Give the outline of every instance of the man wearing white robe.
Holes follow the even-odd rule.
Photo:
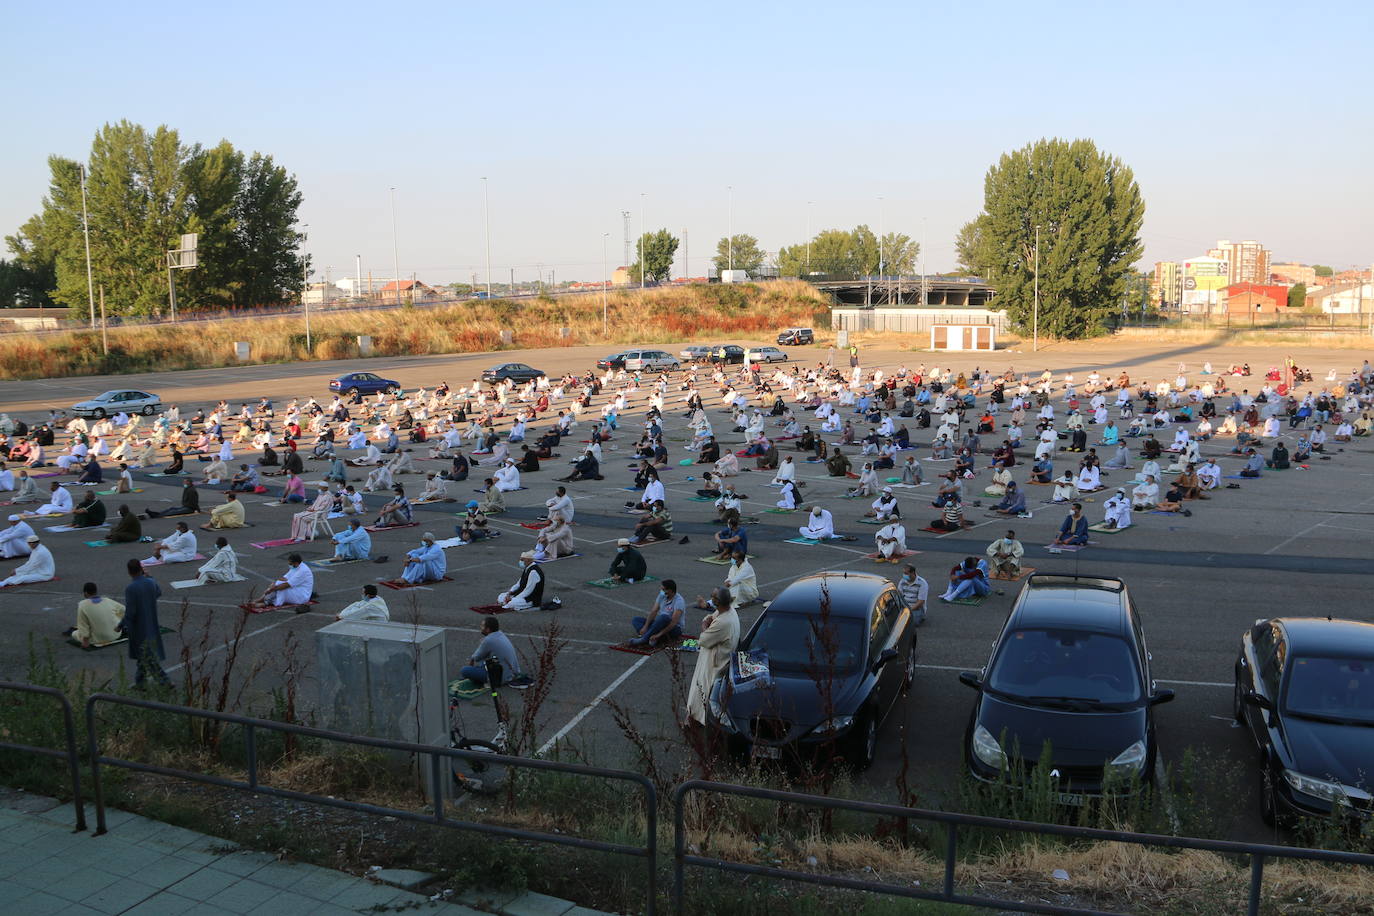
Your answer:
[[[553,513],[558,512],[568,524],[573,524],[575,510],[573,501],[568,495],[565,487],[560,486],[556,489],[556,493],[554,497],[546,501],[547,512],[546,516],[551,517]]]
[[[11,558],[26,556],[30,555],[30,549],[26,539],[35,534],[30,525],[17,514],[13,514],[8,517],[10,524],[7,528],[0,530],[0,557]]]
[[[520,473],[514,462],[507,459],[506,464],[493,473],[493,480],[497,490],[503,492],[511,492],[521,489]]]
[[[415,501],[420,502],[431,502],[443,500],[448,495],[443,481],[438,478],[436,473],[430,472],[427,476],[425,487]]]
[[[25,539],[30,551],[27,561],[21,565],[7,578],[0,582],[0,588],[21,584],[45,582],[55,578],[55,563],[51,553],[46,546],[40,543],[40,539],[36,534],[31,534]]]
[[[1100,472],[1096,465],[1087,465],[1080,470],[1076,482],[1077,493],[1089,493],[1101,489]]]
[[[74,507],[71,495],[55,481],[50,486],[49,502],[34,509],[34,514],[38,515],[59,514],[70,513]]]
[[[1104,521],[1108,527],[1120,530],[1131,526],[1131,500],[1127,498],[1124,489],[1118,488],[1114,496],[1106,500],[1103,505],[1104,513]]]
[[[498,596],[497,603],[506,609],[519,611],[533,609],[537,606],[534,602],[541,598],[544,575],[542,569],[534,563],[535,557],[534,551],[526,551],[520,555],[521,569],[520,578],[505,591]]]
[[[795,465],[791,456],[786,456],[782,459],[774,478],[770,483],[770,485],[780,486],[788,481],[794,481],[796,476]]]
[[[389,610],[384,600],[378,594],[376,585],[369,583],[363,586],[363,598],[348,605],[336,615],[336,620],[366,620],[389,621]]]
[[[196,538],[185,521],[177,522],[174,531],[160,541],[154,549],[153,556],[143,561],[145,565],[156,563],[176,563],[192,561],[198,552]]]
[[[816,505],[808,518],[808,523],[798,529],[801,537],[817,540],[829,539],[834,536],[833,518],[830,512]]]
[[[217,551],[207,562],[199,568],[197,581],[202,585],[213,582],[222,583],[244,581],[244,577],[239,575],[237,567],[237,555],[229,544],[226,538],[221,537],[216,540]]]
[[[313,572],[303,561],[299,554],[293,553],[288,556],[289,567],[284,575],[267,588],[262,596],[261,603],[265,605],[279,607],[291,605],[308,605],[313,593]]]
[[[1151,509],[1157,504],[1159,495],[1159,488],[1154,475],[1146,475],[1143,483],[1136,486],[1132,491],[1132,507],[1136,509]]]
[[[1206,463],[1197,468],[1196,473],[1202,490],[1211,490],[1219,487],[1222,476],[1221,468],[1216,464],[1215,460],[1209,458]]]
[[[874,539],[877,551],[881,558],[891,563],[897,563],[907,549],[906,544],[906,530],[899,517],[893,518],[876,533]]]
[[[755,571],[745,554],[736,550],[733,555],[733,561],[726,574],[725,584],[729,588],[733,607],[741,607],[751,603],[758,598],[759,593]]]

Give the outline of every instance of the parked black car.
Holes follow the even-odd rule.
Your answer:
[[[771,760],[838,741],[854,765],[866,768],[874,758],[881,724],[915,679],[916,627],[893,583],[880,575],[823,571],[798,579],[781,592],[744,636],[727,672],[714,684],[707,704],[712,722],[726,733],[734,749]],[[740,664],[740,653],[754,656],[766,652],[767,672],[750,678]]]
[[[601,370],[610,369],[619,369],[624,368],[625,362],[625,352],[608,355],[608,356],[597,360],[596,367]]]
[[[1234,715],[1254,740],[1262,758],[1261,813],[1266,823],[1289,822],[1301,817],[1327,817],[1338,804],[1358,819],[1374,816],[1374,628],[1371,623],[1325,618],[1275,618],[1258,620],[1243,636],[1235,668]]]
[[[710,363],[739,364],[744,363],[745,352],[744,348],[737,345],[726,345],[715,348],[710,354]]]
[[[542,371],[521,363],[508,363],[498,365],[484,371],[481,377],[483,382],[496,383],[509,378],[519,382],[523,382],[538,378],[544,375]]]
[[[1089,795],[1101,794],[1108,777],[1152,780],[1156,750],[1153,706],[1173,699],[1173,690],[1157,690],[1150,673],[1150,660],[1139,615],[1121,579],[1040,574],[1029,577],[1011,611],[986,666],[980,673],[963,672],[959,679],[979,692],[965,735],[965,757],[971,773],[980,780],[1020,782],[1038,762],[1048,741],[1063,805],[1081,805]]]

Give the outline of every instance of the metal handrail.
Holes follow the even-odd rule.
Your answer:
[[[676,913],[682,913],[684,872],[687,865],[717,870],[890,895],[1033,913],[1062,914],[1088,914],[1102,911],[1049,904],[1030,903],[956,893],[954,886],[958,828],[971,827],[1172,848],[1192,849],[1250,856],[1251,874],[1247,912],[1252,916],[1259,914],[1264,865],[1268,859],[1312,860],[1374,868],[1374,855],[1346,852],[1161,835],[1039,823],[941,811],[695,780],[682,783],[674,792],[674,873],[671,902]],[[940,891],[927,891],[905,886],[735,862],[687,853],[684,817],[684,797],[693,792],[751,798],[900,818],[936,822],[947,826],[943,880]]]
[[[323,729],[108,694],[94,694],[86,702],[86,719],[97,825],[95,836],[107,832],[100,766],[105,765],[292,800],[437,826],[645,858],[647,903],[645,913],[654,914],[656,902],[657,834],[657,793],[651,780],[639,774],[584,765],[525,758],[343,733]],[[441,764],[444,758],[481,761],[514,767],[633,782],[643,789],[647,839],[643,847],[446,818],[444,811],[444,781]],[[260,729],[367,747],[429,756],[432,815],[262,785],[258,780],[256,731]],[[100,753],[95,707],[101,702],[240,725],[245,729],[246,780],[242,781],[106,756]]]
[[[75,831],[85,831],[87,827],[80,778],[80,765],[76,740],[73,708],[67,697],[59,689],[5,681],[0,681],[0,690],[5,690],[50,696],[58,700],[62,706],[66,751],[8,741],[0,741],[0,748],[66,760],[69,768],[76,819]]]

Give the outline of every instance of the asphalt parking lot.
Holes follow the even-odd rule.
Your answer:
[[[1047,494],[1030,493],[1035,517],[1011,523],[1028,550],[1024,563],[1040,571],[1119,576],[1126,580],[1143,616],[1156,677],[1178,697],[1158,710],[1159,742],[1166,761],[1175,763],[1190,746],[1233,764],[1236,780],[1231,837],[1272,839],[1257,819],[1258,779],[1243,733],[1231,725],[1232,669],[1241,631],[1257,618],[1285,614],[1324,614],[1374,620],[1369,594],[1374,526],[1374,442],[1331,444],[1331,460],[1249,482],[1192,505],[1192,518],[1136,512],[1131,530],[1103,536],[1081,553],[1053,555],[1045,550],[1065,516],[1062,507],[1034,505]],[[668,657],[624,654],[606,648],[629,635],[629,618],[646,611],[655,594],[650,584],[605,591],[585,584],[604,575],[617,539],[630,533],[634,519],[623,510],[632,473],[619,455],[637,438],[647,388],[634,400],[616,439],[605,446],[604,481],[568,485],[576,504],[576,556],[549,564],[547,591],[563,599],[561,611],[502,616],[502,624],[522,650],[552,617],[569,643],[559,658],[555,689],[540,714],[543,743],[568,742],[600,764],[628,764],[632,752],[614,722],[607,701],[621,703],[666,751],[680,741],[671,700]],[[878,762],[862,779],[864,792],[887,798],[898,766],[894,748],[899,722],[908,730],[913,783],[925,798],[947,793],[961,767],[961,739],[974,696],[956,677],[983,664],[1019,585],[997,582],[999,591],[980,607],[933,604],[920,636],[919,673],[914,691],[884,727]],[[453,676],[477,643],[479,619],[468,606],[489,603],[517,577],[516,557],[537,535],[519,524],[539,516],[583,435],[573,435],[541,472],[522,475],[526,490],[507,495],[508,511],[493,520],[504,536],[492,542],[445,551],[451,583],[384,594],[395,618],[446,628]],[[24,679],[31,638],[51,642],[60,667],[110,679],[122,664],[119,648],[87,653],[64,644],[59,632],[73,623],[82,581],[95,580],[109,594],[122,594],[126,559],[150,553],[146,544],[88,548],[79,532],[49,535],[59,581],[0,591],[0,613],[10,626],[0,649],[0,677]],[[145,387],[187,411],[224,397],[233,405],[269,396],[280,406],[293,397],[327,399],[326,379],[359,364],[325,363],[0,384],[0,410],[32,420],[110,387]],[[833,511],[837,530],[860,540],[815,546],[790,545],[801,517],[761,512],[776,500],[768,472],[746,471],[736,481],[751,516],[751,551],[765,601],[801,574],[827,569],[899,574],[866,558],[875,528],[856,523],[868,501],[838,499],[850,481],[826,477],[824,466],[797,462],[809,499]],[[284,570],[289,547],[258,550],[250,542],[288,536],[292,508],[267,505],[270,496],[247,498],[249,529],[226,532],[250,581],[174,592],[168,580],[194,577],[194,565],[153,571],[163,586],[163,624],[177,627],[178,605],[187,600],[193,660],[222,654],[222,638],[239,620],[238,604]],[[373,553],[390,555],[390,565],[359,564],[316,573],[321,602],[308,613],[270,612],[247,619],[243,652],[267,662],[260,688],[271,686],[288,633],[312,654],[312,634],[369,581],[398,575],[401,558],[424,530],[451,537],[457,504],[417,506],[419,527],[373,535]],[[651,575],[675,578],[689,599],[722,582],[724,568],[700,562],[716,529],[712,505],[691,502],[700,469],[677,466],[686,434],[675,381],[664,426],[675,463],[662,473],[677,534],[692,541],[645,548]],[[1283,359],[1277,350],[1154,351],[1105,343],[1040,354],[1036,370],[1130,372],[1134,379],[1172,377],[1181,358],[1195,373],[1205,358],[1219,368],[1244,359],[1257,370],[1246,386],[1261,387],[1263,366]],[[553,374],[586,370],[605,348],[570,349],[368,361],[364,366],[407,385],[467,384],[482,367],[519,359]],[[951,564],[983,551],[1009,524],[971,508],[974,529],[937,537],[915,530],[937,515],[928,486],[898,491],[916,566],[938,595]],[[863,353],[864,368],[941,364],[968,371],[978,364],[1029,369],[1029,354],[948,356],[877,349]],[[109,506],[163,507],[177,500],[178,481],[134,474],[143,493],[104,498]],[[1346,374],[1365,354],[1314,349],[1289,351],[1320,380],[1329,368]],[[702,387],[721,446],[742,447],[703,374]],[[168,668],[179,664],[186,632],[167,636]],[[794,360],[823,361],[825,348],[790,348]],[[331,554],[327,541],[296,547],[308,560]],[[171,531],[171,522],[149,521],[144,532],[159,537]],[[1202,453],[1221,457],[1233,442],[1214,439]],[[1100,493],[1085,509],[1094,524],[1102,519]],[[988,476],[985,459],[969,492],[977,493]],[[757,604],[740,613],[745,629],[761,611]],[[306,481],[320,479],[320,465],[307,462]],[[1133,475],[1117,471],[1104,482],[1113,487]],[[215,535],[197,530],[203,554]],[[1228,474],[1238,468],[1237,458],[1220,458]],[[933,431],[912,431],[923,446]],[[422,477],[408,477],[408,490],[418,490]],[[202,505],[219,501],[206,489]],[[690,611],[689,630],[702,612]]]

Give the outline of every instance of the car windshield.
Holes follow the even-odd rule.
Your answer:
[[[992,665],[987,684],[993,691],[1032,701],[1066,702],[1079,701],[1113,704],[1137,703],[1141,696],[1141,684],[1132,650],[1123,639],[1110,635],[1069,630],[1026,629],[1009,634]]]
[[[832,617],[823,625],[819,617],[803,614],[775,613],[765,614],[752,638],[741,649],[765,649],[768,653],[770,669],[779,674],[808,676],[828,669],[836,675],[845,675],[854,672],[862,661],[865,637],[861,622],[854,618]]]
[[[1374,660],[1320,657],[1300,657],[1292,659],[1283,707],[1290,714],[1314,718],[1329,719],[1374,725]]]

